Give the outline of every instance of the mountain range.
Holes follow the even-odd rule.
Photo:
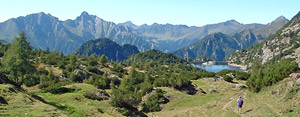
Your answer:
[[[190,27],[185,25],[159,24],[155,23],[151,25],[143,24],[145,25],[138,26],[129,21],[128,22],[117,24],[123,26],[128,26],[134,29],[145,39],[151,41],[156,45],[157,49],[167,52],[172,52],[189,45],[194,43],[211,34],[219,32],[226,34],[232,34],[239,33],[245,30],[251,29],[255,35],[259,35],[264,38],[268,36],[269,34],[273,34],[280,28],[289,21],[285,17],[281,16],[270,23],[265,25],[263,24],[259,24],[255,23],[251,24],[242,24],[234,20],[230,20],[228,21],[215,24],[211,24],[200,27],[192,26]],[[263,32],[259,30],[265,31]]]
[[[247,48],[251,45],[258,41],[264,39],[260,36],[255,36],[251,30],[246,30],[242,32],[230,35],[228,33],[227,35],[222,33],[215,33],[205,37],[199,41],[184,48],[178,50],[174,52],[174,54],[181,57],[185,57],[185,53],[186,54],[191,58],[201,57],[210,58],[214,60],[221,61],[225,58],[226,58],[237,49]]]
[[[75,19],[62,21],[52,15],[41,12],[42,13],[37,13],[10,19],[1,23],[0,24],[0,38],[4,38],[9,42],[22,30],[25,32],[32,46],[36,48],[46,49],[48,47],[50,51],[57,50],[62,52],[67,55],[71,53],[86,41],[101,38],[108,38],[114,41],[120,45],[128,44],[135,45],[141,52],[150,49],[158,49],[165,52],[171,52],[187,46],[196,42],[208,35],[218,32],[229,34],[239,33],[245,30],[249,29],[253,30],[260,29],[266,31],[264,35],[260,35],[263,37],[275,32],[281,25],[273,25],[268,28],[269,24],[266,25],[262,24],[242,24],[234,20],[231,20],[215,24],[206,25],[201,27],[181,25],[163,24],[159,24],[155,23],[151,25],[144,24],[140,26],[136,25],[131,22],[127,22],[118,24],[104,20],[96,16],[88,14],[87,12],[83,12]],[[281,17],[278,22],[282,21],[283,22],[287,20],[283,17]],[[269,32],[265,30],[270,29]]]
[[[219,33],[215,33],[205,37],[202,39],[188,46],[174,52],[172,52],[178,56],[183,57],[184,57],[186,53],[190,58],[203,57],[211,58],[214,60],[221,61],[229,57],[230,54],[234,52],[238,49],[246,49],[250,46],[259,41],[264,39],[266,36],[274,33],[288,22],[288,21],[285,17],[280,16],[272,22],[264,26],[259,28],[247,29],[241,32],[238,32],[229,34]]]
[[[41,12],[39,13],[28,15],[24,17],[13,18],[1,23],[0,24],[0,38],[5,38],[9,43],[13,38],[16,35],[22,30],[26,33],[29,41],[33,47],[38,48],[45,49],[49,46],[50,51],[55,50],[61,51],[65,54],[70,54],[77,48],[82,44],[88,40],[100,38],[107,38],[111,39],[121,45],[125,44],[129,44],[136,45],[141,51],[151,49],[152,44],[148,42],[134,34],[134,31],[130,28],[126,26],[119,26],[112,22],[106,21],[94,15],[90,15],[86,12],[82,12],[82,14],[75,19],[71,20],[62,21],[52,15]]]

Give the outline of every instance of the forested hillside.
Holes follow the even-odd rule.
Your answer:
[[[128,58],[130,55],[138,53],[139,51],[137,47],[132,45],[126,44],[122,46],[119,45],[110,39],[104,38],[105,39],[101,39],[91,40],[86,42],[74,51],[73,53],[77,55],[82,55],[89,56],[93,54],[97,55],[99,56],[104,55],[108,57],[108,60],[121,61],[122,61]]]

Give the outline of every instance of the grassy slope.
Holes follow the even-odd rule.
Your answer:
[[[229,83],[222,81],[215,81],[207,79],[203,80],[194,80],[193,83],[197,85],[204,90],[208,94],[201,94],[197,93],[196,95],[188,95],[172,89],[164,87],[161,89],[167,91],[166,96],[169,97],[170,101],[169,103],[163,106],[163,110],[160,112],[148,113],[149,116],[175,116],[179,117],[186,116],[245,116],[295,116],[299,114],[300,110],[300,106],[294,106],[300,102],[300,94],[299,92],[294,95],[292,99],[285,100],[289,91],[293,88],[287,85],[288,79],[282,81],[274,86],[267,88],[259,93],[253,93],[243,89],[241,90],[235,87],[235,84]],[[242,114],[237,114],[237,104],[236,99],[241,95],[244,99],[244,105]],[[218,93],[209,93],[208,89],[214,89],[214,84]],[[271,95],[270,90],[281,91],[281,93]],[[294,82],[296,80],[290,80]],[[239,82],[243,84],[245,82]],[[288,112],[292,110],[294,112]]]
[[[289,92],[292,90],[300,87],[292,87],[286,84],[291,81],[295,82],[295,80],[286,79],[273,86],[269,87],[258,93],[252,93],[245,89],[239,89],[235,87],[235,84],[222,81],[214,81],[210,79],[202,79],[191,81],[202,89],[208,94],[198,93],[194,95],[190,95],[167,87],[158,87],[168,92],[164,95],[171,101],[163,106],[163,110],[159,112],[148,113],[149,116],[179,116],[177,117],[186,116],[295,116],[299,114],[300,110],[300,94],[299,92],[292,96]],[[22,116],[26,115],[33,116],[122,116],[114,108],[109,105],[108,101],[97,101],[86,99],[83,95],[84,92],[91,90],[97,90],[93,85],[81,83],[70,84],[64,87],[73,87],[80,88],[81,90],[69,93],[61,94],[57,94],[34,92],[37,90],[28,89],[29,93],[19,90],[10,85],[6,85],[0,84],[0,94],[9,104],[4,106],[0,106],[1,114],[9,114],[9,116]],[[237,114],[237,108],[236,99],[241,95],[244,99],[245,105],[244,105],[242,114]],[[214,89],[218,93],[210,93],[209,89]],[[271,95],[271,90],[279,92]],[[238,82],[243,84],[246,82]],[[293,97],[290,99],[287,97]]]
[[[54,107],[47,104],[45,104],[40,101],[35,99],[29,95],[20,90],[17,89],[12,86],[13,85],[0,84],[0,92],[1,96],[5,99],[8,104],[9,105],[1,105],[0,107],[2,111],[1,113],[4,117],[5,115],[14,116],[26,116],[24,115],[33,116],[66,116],[66,115],[62,113],[62,111]]]
[[[13,87],[10,85],[6,85],[0,84],[0,93],[5,99],[8,103],[8,105],[0,107],[0,111],[2,108],[4,114],[9,114],[9,116],[22,116],[26,115],[31,116],[122,116],[112,107],[111,107],[108,101],[96,101],[88,99],[83,96],[84,92],[92,90],[98,90],[93,86],[88,84],[80,83],[68,85],[64,87],[73,87],[80,88],[81,90],[69,93],[61,94],[42,93],[38,92],[32,92],[28,94],[22,91],[9,91]],[[35,90],[30,89],[33,91]]]

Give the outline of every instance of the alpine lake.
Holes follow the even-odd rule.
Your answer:
[[[239,72],[244,72],[241,68],[233,66],[228,65],[228,63],[223,61],[219,62],[218,62],[212,61],[214,62],[204,63],[193,63],[192,65],[195,67],[197,67],[205,70],[209,72],[213,72],[216,73],[225,69],[232,70],[241,71]]]

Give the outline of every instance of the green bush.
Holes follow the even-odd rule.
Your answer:
[[[34,75],[30,76],[32,77],[28,77],[24,79],[24,82],[25,86],[29,87],[32,86],[39,84],[40,82],[38,77]]]
[[[161,89],[157,89],[154,95],[151,95],[142,106],[142,111],[145,112],[153,112],[160,111],[161,109],[159,105],[163,103],[167,103],[168,101],[168,99],[163,96],[163,91]]]
[[[104,100],[108,100],[109,99],[109,95],[104,91],[98,91],[100,92],[93,91],[89,91],[85,93],[84,92],[84,96],[89,99],[101,101]]]
[[[232,82],[233,78],[227,75],[225,75],[224,74],[223,79],[228,82]]]
[[[282,80],[289,75],[289,74],[298,70],[298,64],[294,61],[290,59],[284,59],[279,62],[274,64],[270,63],[263,66],[254,64],[251,66],[257,66],[259,67],[252,68],[252,72],[250,77],[249,78],[246,83],[247,85],[250,89],[251,90],[255,92],[259,92],[263,87],[270,86]]]
[[[75,91],[75,89],[63,87],[58,87],[52,86],[54,87],[49,88],[46,90],[45,91],[45,92],[49,92],[53,94],[61,94]]]
[[[245,72],[237,72],[236,75],[236,79],[239,80],[247,80],[250,76],[250,74]]]

